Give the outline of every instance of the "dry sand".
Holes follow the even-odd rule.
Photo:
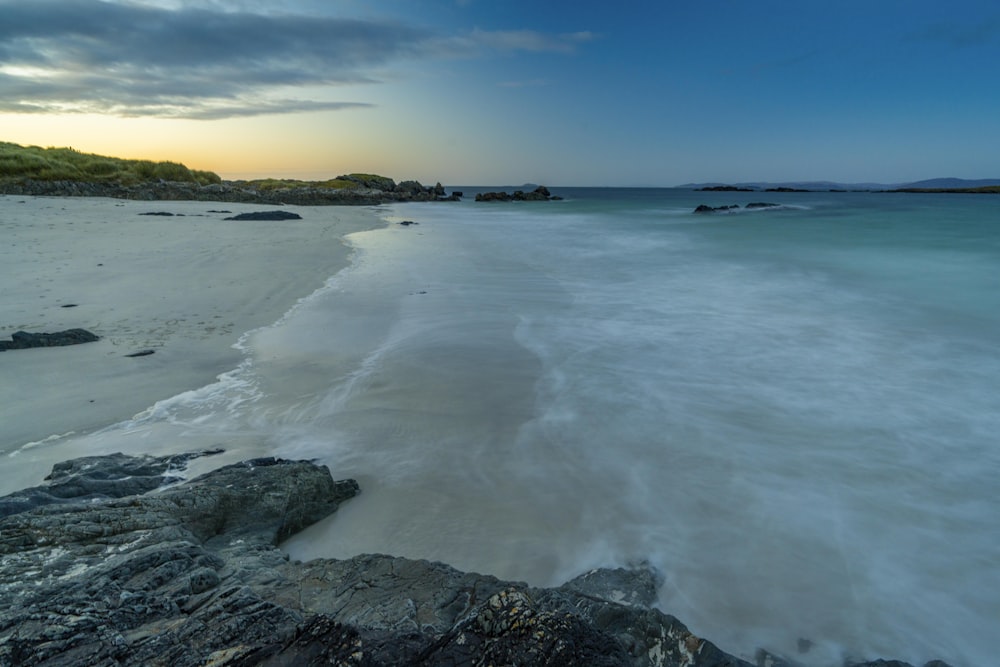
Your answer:
[[[27,455],[32,445],[58,434],[89,432],[129,418],[155,402],[207,384],[238,365],[244,356],[235,346],[244,332],[275,322],[301,298],[306,297],[349,262],[350,250],[342,236],[382,224],[371,208],[281,206],[302,216],[302,221],[223,221],[229,214],[277,207],[209,202],[141,202],[106,199],[0,196],[0,339],[7,340],[15,331],[50,332],[80,327],[101,335],[101,341],[72,347],[0,351],[0,494],[38,481],[10,479],[9,457]],[[130,359],[126,354],[153,349],[154,354]],[[172,212],[174,216],[143,216],[152,211]]]

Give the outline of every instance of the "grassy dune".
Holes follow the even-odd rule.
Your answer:
[[[98,183],[119,183],[123,185],[132,185],[159,180],[190,183],[205,185],[221,182],[221,178],[213,172],[190,169],[182,164],[168,161],[130,160],[79,152],[71,148],[43,148],[35,146],[24,146],[7,142],[0,142],[0,179],[30,179],[48,181],[72,181]]]

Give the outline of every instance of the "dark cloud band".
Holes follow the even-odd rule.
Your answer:
[[[372,82],[371,69],[425,50],[434,36],[422,30],[394,23],[300,16],[272,16],[187,9],[172,10],[81,0],[34,0],[30,3],[0,1],[0,111],[29,112],[67,110],[121,113],[125,115],[163,115],[202,118],[366,106],[360,103],[268,98],[272,91],[293,87]]]

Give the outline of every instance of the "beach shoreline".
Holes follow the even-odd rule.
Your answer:
[[[98,342],[64,347],[0,352],[0,455],[9,460],[30,458],[63,435],[91,432],[125,420],[164,399],[210,384],[221,374],[236,368],[245,358],[237,344],[245,333],[272,324],[350,263],[353,250],[344,238],[350,233],[379,228],[384,224],[370,207],[284,207],[301,215],[301,221],[224,221],[231,214],[260,210],[260,205],[180,201],[138,202],[99,198],[0,196],[0,222],[5,242],[0,249],[0,276],[6,287],[0,295],[0,338],[7,339],[16,331],[50,332],[79,327],[101,336]],[[6,474],[0,481],[0,493],[11,491],[23,482]],[[38,457],[39,469],[52,464],[48,455]],[[152,351],[132,359],[126,355]]]

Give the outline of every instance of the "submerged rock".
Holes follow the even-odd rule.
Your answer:
[[[21,331],[13,333],[10,341],[0,341],[0,351],[43,347],[66,346],[98,341],[98,336],[84,329],[77,328],[53,333],[32,333]]]
[[[739,204],[725,205],[717,207],[712,207],[707,205],[701,204],[692,212],[700,214],[707,213],[724,212],[740,208]]]

